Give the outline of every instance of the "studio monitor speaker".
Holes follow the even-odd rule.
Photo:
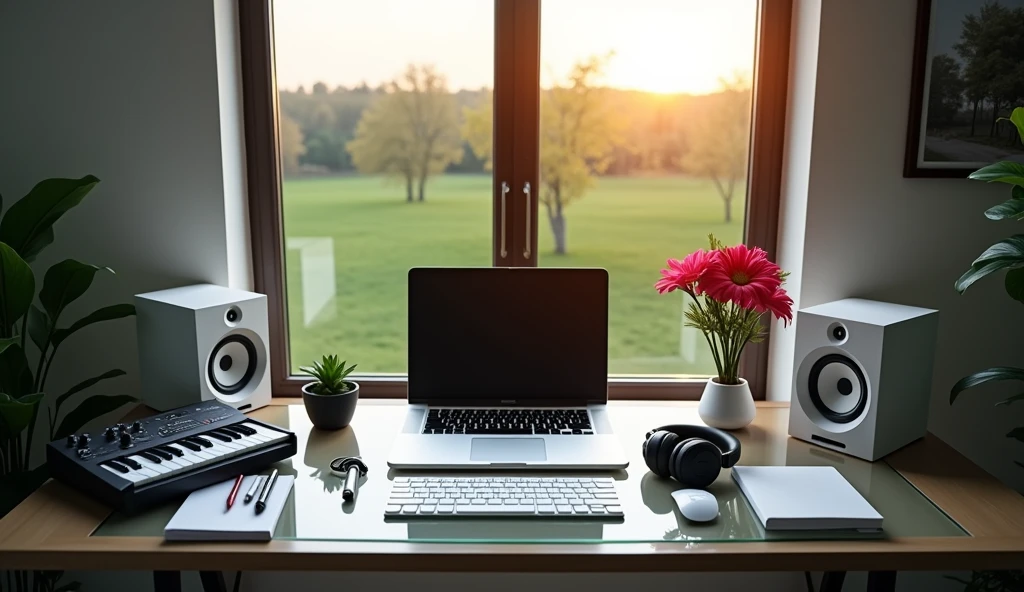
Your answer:
[[[933,310],[859,299],[846,299],[801,310],[797,313],[793,388],[790,411],[789,432],[794,437],[873,462],[925,435],[928,413],[935,346],[938,327],[938,312]]]
[[[268,352],[268,309],[265,295],[204,284],[136,295],[135,300],[137,312],[137,333],[143,403],[161,411],[208,400],[218,400],[245,412],[267,405],[271,398]]]

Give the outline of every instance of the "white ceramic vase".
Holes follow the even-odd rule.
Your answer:
[[[737,385],[727,385],[718,383],[715,378],[709,378],[699,402],[698,413],[703,422],[712,427],[727,430],[733,430],[740,429],[748,425],[753,421],[756,411],[752,395],[746,380],[741,378],[741,383]]]

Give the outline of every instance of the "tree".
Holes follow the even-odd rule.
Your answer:
[[[296,121],[283,113],[280,118],[280,143],[282,166],[285,173],[294,173],[298,171],[299,167],[299,159],[306,151],[302,130]]]
[[[544,206],[555,243],[555,255],[567,253],[566,208],[583,197],[594,184],[593,176],[606,172],[614,149],[621,138],[622,123],[608,100],[608,89],[596,85],[603,73],[610,56],[593,57],[575,64],[566,80],[541,93],[540,146],[540,180],[539,203]],[[485,161],[486,168],[490,168],[492,153],[492,101],[487,97],[477,109],[465,109],[464,136],[477,157]]]
[[[681,164],[684,169],[711,179],[724,203],[724,218],[727,223],[732,221],[732,202],[738,183],[746,178],[750,127],[750,102],[751,94],[749,82],[738,74],[731,80],[721,79],[722,91],[705,98],[703,109],[696,114],[689,139],[689,152],[683,156]]]
[[[364,174],[384,174],[404,179],[406,186],[406,202],[413,202],[414,183],[418,201],[425,201],[425,185],[430,176],[443,172],[449,164],[461,162],[463,148],[459,133],[457,103],[447,88],[445,79],[431,66],[410,65],[403,76],[387,85],[387,89],[363,112],[355,131],[355,138],[346,145],[357,169]]]
[[[948,125],[960,111],[964,85],[960,75],[960,66],[953,58],[944,54],[933,57],[930,80],[930,87],[928,95],[928,122],[930,126]]]

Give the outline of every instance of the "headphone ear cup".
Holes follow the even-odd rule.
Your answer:
[[[662,430],[655,433],[645,441],[643,449],[645,462],[650,470],[661,477],[671,477],[669,461],[671,454],[680,439],[677,434]]]
[[[703,489],[711,485],[720,474],[722,459],[721,450],[714,444],[701,438],[689,438],[676,446],[671,456],[670,465],[673,477],[688,487],[698,489]]]

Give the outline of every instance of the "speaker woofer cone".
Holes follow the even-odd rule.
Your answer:
[[[811,368],[808,378],[808,392],[812,403],[825,419],[837,423],[848,423],[860,417],[866,406],[868,394],[867,383],[863,373],[857,364],[842,354],[828,354],[817,360]]]
[[[249,338],[243,335],[234,334],[223,338],[214,348],[210,355],[207,367],[208,378],[214,390],[223,395],[230,395],[242,391],[250,382],[254,376],[258,365],[256,345]]]

